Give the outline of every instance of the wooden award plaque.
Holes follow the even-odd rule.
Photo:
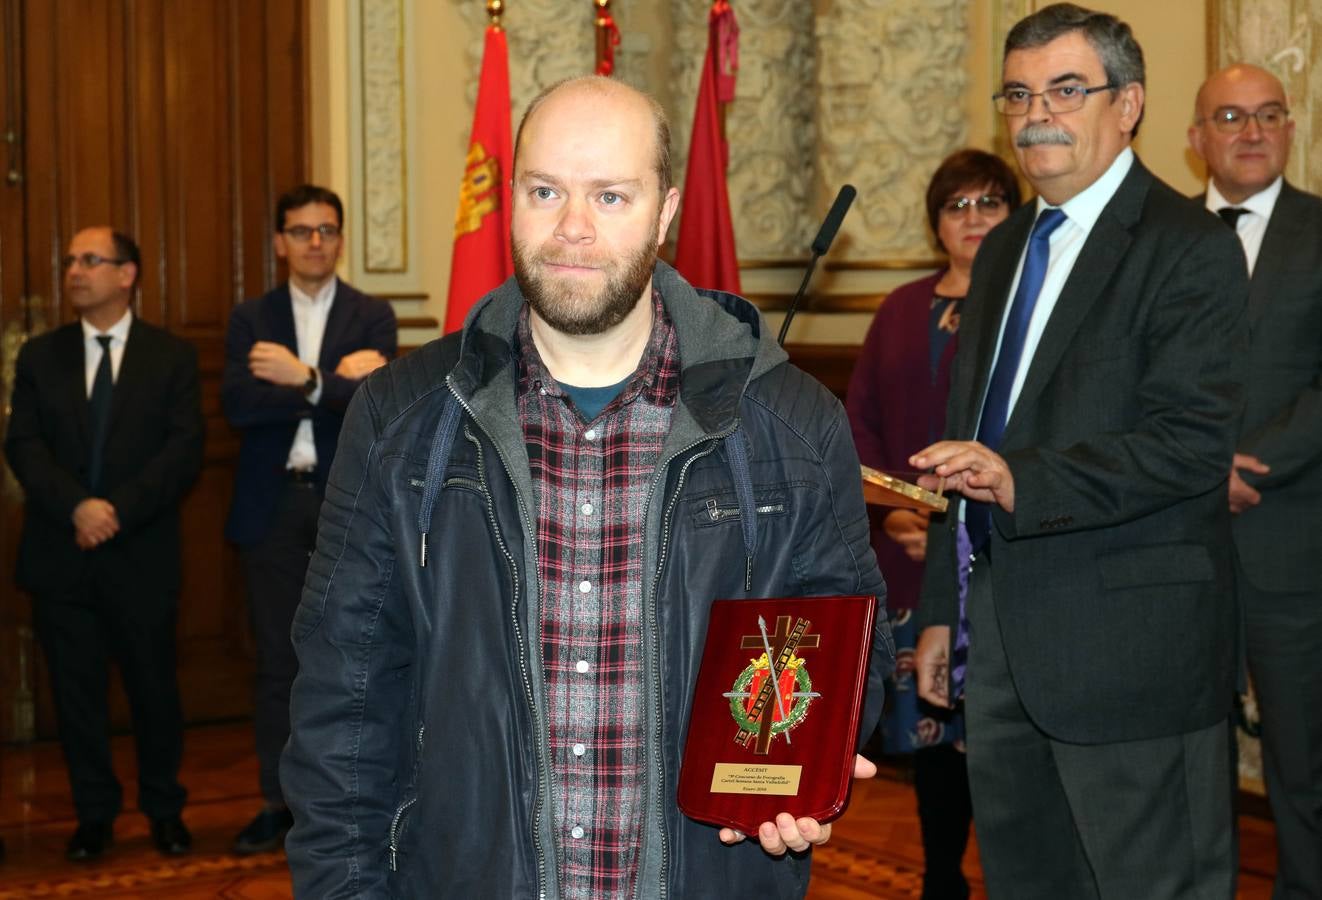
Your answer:
[[[860,466],[865,501],[869,504],[887,507],[944,512],[948,509],[948,498],[867,466]]]
[[[690,818],[755,834],[759,825],[784,812],[828,822],[838,817],[846,807],[851,789],[860,715],[865,692],[876,600],[871,595],[764,599],[718,600],[712,604],[707,636],[695,689],[678,788],[678,806]]]

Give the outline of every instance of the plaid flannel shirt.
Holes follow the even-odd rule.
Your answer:
[[[653,330],[637,370],[620,393],[593,421],[585,424],[565,393],[546,370],[532,340],[526,305],[518,329],[520,357],[517,401],[534,484],[541,605],[541,647],[545,671],[544,698],[549,728],[554,826],[557,834],[559,883],[563,897],[627,896],[633,891],[641,845],[646,787],[642,588],[645,505],[677,398],[679,373],[678,341],[658,293],[653,291]]]

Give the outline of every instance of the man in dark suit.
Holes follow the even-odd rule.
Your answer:
[[[28,341],[17,360],[6,456],[25,492],[25,517],[18,562],[18,584],[33,595],[34,623],[47,660],[60,735],[79,824],[67,847],[69,859],[86,860],[100,856],[112,840],[114,820],[121,809],[121,786],[112,769],[106,684],[110,659],[118,663],[132,712],[138,759],[139,809],[151,820],[154,843],[163,853],[186,853],[192,840],[180,817],[186,794],[177,777],[182,755],[182,718],[176,677],[175,628],[180,571],[179,504],[201,467],[204,431],[199,399],[196,354],[191,345],[131,315],[130,304],[140,265],[138,249],[130,238],[103,227],[77,232],[63,261],[65,294],[81,320]]]
[[[920,694],[934,702],[949,702],[948,671],[967,678],[968,765],[981,858],[991,898],[1233,897],[1235,876],[1227,721],[1234,674],[1235,617],[1226,482],[1242,408],[1239,362],[1245,343],[1246,271],[1232,235],[1213,218],[1149,174],[1130,149],[1145,99],[1143,55],[1128,26],[1111,16],[1056,3],[1019,22],[1007,36],[1002,89],[997,96],[1021,169],[1040,196],[987,236],[974,265],[948,409],[946,440],[919,451],[910,462],[965,497],[956,514],[930,533],[917,658]],[[967,608],[968,647],[957,630],[961,605]],[[960,602],[961,568],[970,581]]]
[[[362,378],[394,356],[397,348],[396,320],[390,304],[367,296],[334,276],[342,248],[343,207],[337,195],[327,189],[305,184],[278,198],[274,250],[288,264],[289,281],[259,298],[249,300],[233,310],[228,327],[222,401],[227,420],[243,434],[226,536],[240,546],[257,648],[255,727],[264,807],[234,840],[236,853],[255,853],[277,847],[293,822],[279,784],[279,758],[289,734],[288,699],[297,664],[290,640],[290,629],[315,539],[322,494],[347,404]]]
[[[1206,162],[1210,179],[1204,202],[1238,233],[1251,272],[1248,317],[1252,337],[1245,382],[1246,411],[1230,474],[1229,500],[1236,550],[1236,586],[1246,628],[1246,650],[1261,715],[1264,774],[1276,827],[1278,854],[1275,898],[1322,898],[1322,688],[1322,472],[1322,269],[1315,249],[1322,244],[1322,199],[1294,188],[1282,178],[1294,132],[1283,87],[1276,77],[1256,66],[1238,64],[1212,75],[1200,89],[1189,137],[1193,149]]]

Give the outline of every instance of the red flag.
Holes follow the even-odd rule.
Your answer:
[[[444,332],[459,330],[472,304],[506,280],[513,272],[510,245],[512,150],[508,55],[504,30],[494,24],[486,29],[484,53],[471,134],[455,224],[455,233]]]
[[[734,100],[738,29],[729,0],[715,0],[709,15],[709,41],[700,82],[685,180],[675,261],[676,268],[692,285],[739,293],[740,283],[726,182],[729,152],[721,125],[720,104]]]

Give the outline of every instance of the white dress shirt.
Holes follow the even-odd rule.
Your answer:
[[[108,330],[100,332],[83,318],[81,325],[84,338],[85,385],[88,398],[90,399],[96,374],[103,355],[102,346],[96,337],[108,335],[111,337],[110,350],[112,373],[112,383],[117,381],[132,320],[132,311],[126,309],[122,317]]]
[[[1236,224],[1236,231],[1245,252],[1249,275],[1252,275],[1261,247],[1267,225],[1282,188],[1283,176],[1278,176],[1268,187],[1236,204],[1225,199],[1213,182],[1209,181],[1206,193],[1206,208],[1213,212],[1230,207],[1245,209],[1247,213],[1239,217]]]
[[[334,276],[311,297],[301,290],[291,281],[289,285],[299,360],[314,369],[318,368],[325,329],[339,280]],[[317,464],[317,456],[312,422],[311,418],[304,418],[299,424],[287,460],[287,469],[312,470]],[[323,387],[319,380],[317,388],[307,398],[314,407],[319,402]]]
[[[1084,190],[1059,206],[1067,217],[1049,236],[1050,256],[1043,282],[1026,331],[1024,345],[1009,396],[1006,415],[1008,422],[1018,398],[1037,347],[1065,284],[1096,222],[1128,173],[1135,159],[1132,149],[1127,147],[1117,157],[1105,173]],[[1027,241],[1019,259],[1015,276],[1010,287],[996,343],[998,357],[1006,323],[1021,276],[1028,246]],[[1036,202],[1038,216],[1050,205],[1039,196]],[[961,502],[959,512],[960,522],[965,520],[965,504]],[[995,371],[995,356],[988,371]]]
[[[1038,345],[1063,288],[1096,222],[1128,173],[1136,157],[1128,146],[1116,158],[1106,172],[1087,188],[1060,206],[1067,218],[1049,237],[1050,256],[1043,283],[1026,332],[1024,345],[1010,393],[1006,415],[1008,420],[1013,411]],[[1021,277],[1027,248],[1026,242],[1008,297],[1013,298]],[[1007,301],[997,342],[997,355],[1012,304]],[[1050,205],[1040,197],[1036,200],[1038,215]],[[994,358],[989,372],[995,370]]]

